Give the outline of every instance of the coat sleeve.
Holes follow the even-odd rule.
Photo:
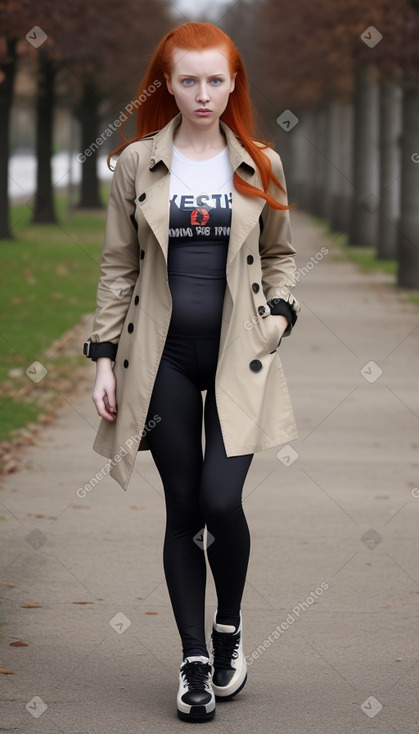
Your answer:
[[[92,332],[89,338],[92,343],[107,342],[118,343],[139,271],[139,248],[135,216],[135,173],[136,157],[127,147],[119,156],[112,181],[107,210],[105,231],[101,262],[101,275],[97,290],[97,306],[92,327]]]
[[[301,307],[292,292],[295,282],[295,251],[292,241],[289,210],[275,210],[267,202],[262,211],[260,219],[260,233],[259,248],[262,272],[262,288],[273,313],[284,313],[285,309],[281,308],[281,304],[287,304],[292,311],[293,318],[282,336],[289,336]],[[265,152],[269,155],[274,173],[286,191],[286,186],[282,163],[280,157],[275,151],[269,149]],[[274,187],[274,191],[270,190],[271,195],[277,200],[284,204],[288,203],[287,194]]]

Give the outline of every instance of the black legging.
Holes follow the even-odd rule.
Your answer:
[[[206,524],[208,533],[207,554],[217,593],[217,622],[237,625],[250,552],[250,533],[241,503],[243,485],[254,454],[226,457],[215,400],[214,381],[218,355],[219,337],[199,337],[177,336],[169,331],[157,374],[149,408],[149,416],[159,415],[161,419],[148,434],[150,449],[164,487],[167,515],[163,554],[165,576],[176,622],[182,640],[183,658],[189,655],[208,655],[205,631],[205,603],[206,563],[200,535]],[[204,414],[205,440],[205,456],[202,450],[202,390],[207,390]]]

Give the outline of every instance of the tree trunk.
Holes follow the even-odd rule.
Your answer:
[[[292,147],[292,137],[295,130],[293,130],[288,133],[285,133],[281,134],[276,133],[275,137],[271,136],[274,142],[274,147],[276,151],[280,156],[283,167],[288,191],[290,187],[291,177],[292,155],[293,154]],[[273,113],[271,112],[268,114],[273,118]]]
[[[97,161],[101,148],[95,141],[98,135],[99,125],[99,113],[98,111],[100,99],[93,81],[85,82],[80,111],[82,155],[84,156],[82,167],[81,192],[79,206],[81,208],[102,208],[102,203],[100,197],[100,184],[97,169]]]
[[[315,111],[315,137],[313,141],[315,156],[314,160],[313,185],[313,211],[316,216],[321,217],[326,217],[326,191],[328,174],[327,147],[327,139],[329,128],[328,112],[327,107],[322,105]]]
[[[327,164],[326,183],[324,197],[325,216],[328,220],[332,228],[334,228],[334,212],[338,196],[341,173],[340,167],[341,157],[342,131],[340,123],[341,121],[341,105],[339,101],[329,103],[327,114],[328,121],[327,138],[326,142],[327,146]]]
[[[353,189],[351,181],[352,167],[352,157],[353,153],[352,149],[353,131],[354,112],[353,105],[344,103],[340,108],[339,123],[340,136],[339,143],[339,161],[338,165],[339,171],[338,182],[338,186],[333,208],[331,221],[332,229],[342,232],[349,232],[352,208]]]
[[[32,221],[36,223],[57,223],[54,207],[51,162],[53,151],[53,121],[55,97],[54,92],[54,84],[56,71],[55,64],[48,56],[44,50],[39,48],[39,75],[37,101],[36,138],[37,173],[37,185],[35,197],[35,202]]]
[[[374,80],[374,67],[367,65],[359,68],[356,73],[355,107],[354,118],[353,163],[353,174],[352,178],[354,190],[352,215],[350,224],[349,239],[350,244],[362,246],[376,246],[379,201],[378,196],[378,172],[379,168],[378,145],[378,87]]]
[[[310,213],[314,213],[314,187],[315,165],[315,149],[312,141],[315,140],[315,132],[314,115],[312,111],[308,111],[302,116],[300,132],[301,138],[301,144],[299,164],[301,179],[301,189],[299,206]]]
[[[10,134],[10,115],[13,99],[15,73],[16,71],[16,61],[17,55],[16,51],[17,39],[7,39],[6,59],[1,69],[4,75],[3,81],[0,85],[0,201],[2,204],[0,207],[0,238],[5,239],[14,239],[10,227],[10,210],[8,192],[8,184],[9,176],[8,172],[9,160]]]
[[[385,81],[380,88],[380,201],[377,246],[377,258],[397,258],[397,245],[400,191],[400,158],[399,137],[401,133],[401,90],[393,81]]]
[[[419,88],[408,82],[403,91],[403,129],[401,147],[402,151],[401,162],[402,169],[401,178],[401,207],[399,224],[398,249],[399,268],[398,283],[401,287],[419,289],[419,244],[418,239],[419,223]]]
[[[289,133],[290,137],[290,144],[289,159],[285,173],[286,177],[289,200],[293,202],[300,208],[302,208],[302,203],[301,199],[304,182],[304,166],[305,154],[304,140],[302,135],[303,123],[301,114],[299,111],[294,114],[300,119],[295,128]],[[277,151],[281,154],[279,146]]]

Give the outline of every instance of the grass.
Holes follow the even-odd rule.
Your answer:
[[[74,379],[74,369],[86,361],[81,353],[62,354],[58,352],[44,356],[52,343],[79,321],[84,314],[94,312],[96,305],[96,290],[100,272],[100,259],[104,230],[105,210],[77,210],[70,216],[66,210],[66,199],[62,196],[56,196],[56,206],[59,225],[35,225],[30,223],[31,209],[25,205],[12,207],[12,228],[15,237],[13,241],[0,240],[0,291],[1,295],[0,322],[0,442],[13,438],[17,430],[36,421],[45,410],[46,405]],[[326,228],[339,249],[331,256],[337,259],[350,259],[365,272],[380,270],[394,277],[394,287],[396,287],[397,263],[393,260],[377,260],[372,249],[349,246],[346,235],[331,231],[326,220],[312,217],[313,224]],[[46,377],[38,383],[32,383],[25,370],[35,361],[41,362],[48,371]],[[419,292],[407,292],[407,298],[419,307]],[[109,182],[102,187],[102,200],[108,199]],[[80,349],[88,334],[80,332]]]
[[[328,220],[318,217],[312,216],[311,218],[314,225],[326,228],[328,234],[340,250],[331,255],[334,260],[349,260],[357,265],[360,271],[367,273],[377,272],[383,272],[388,275],[393,276],[393,280],[389,285],[400,292],[405,294],[407,300],[419,307],[419,290],[409,290],[399,288],[397,284],[398,264],[396,259],[377,259],[375,248],[362,246],[362,247],[350,245],[348,241],[348,234],[331,230]]]
[[[11,224],[15,240],[0,240],[0,288],[1,298],[0,321],[0,440],[10,440],[16,430],[37,419],[44,409],[45,403],[55,392],[45,379],[36,384],[26,375],[26,370],[32,362],[39,361],[49,369],[51,378],[70,378],[74,365],[83,363],[84,358],[80,353],[67,363],[59,353],[45,359],[44,352],[58,338],[80,320],[83,315],[95,311],[97,282],[100,274],[100,259],[104,230],[105,210],[77,210],[70,216],[66,210],[66,202],[63,196],[56,196],[56,207],[59,224],[51,225],[30,224],[31,210],[27,205],[12,207]],[[103,187],[106,202],[109,184]],[[88,334],[82,334],[80,341],[84,340]]]

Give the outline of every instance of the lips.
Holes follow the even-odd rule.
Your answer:
[[[198,114],[210,114],[212,111],[210,109],[206,108],[200,108],[196,110],[197,115]]]

